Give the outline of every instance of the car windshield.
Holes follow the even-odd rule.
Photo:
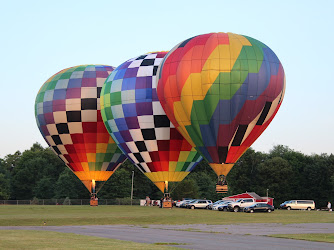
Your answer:
[[[235,202],[241,202],[243,200],[241,199],[240,199]]]

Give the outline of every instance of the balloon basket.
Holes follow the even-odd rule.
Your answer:
[[[163,208],[170,208],[171,209],[173,207],[172,202],[173,201],[163,201]]]
[[[170,210],[173,206],[173,202],[171,198],[170,199],[170,194],[168,193],[164,193],[164,198],[162,207],[165,208],[170,208]]]
[[[90,206],[98,206],[98,200],[90,200]]]
[[[220,193],[225,194],[228,192],[228,186],[226,185],[221,185],[217,184],[216,187],[216,193]]]
[[[90,206],[98,206],[98,199],[96,193],[92,193],[91,196],[90,202]]]

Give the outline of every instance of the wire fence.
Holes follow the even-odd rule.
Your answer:
[[[21,200],[0,200],[0,205],[90,205],[90,199],[72,199],[67,198],[63,199],[43,199]],[[140,199],[133,199],[131,203],[131,199],[127,198],[120,198],[118,199],[99,199],[98,202],[99,205],[140,205]]]

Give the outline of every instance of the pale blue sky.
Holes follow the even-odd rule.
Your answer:
[[[253,146],[255,150],[267,152],[275,145],[282,144],[307,154],[334,153],[334,114],[332,101],[334,97],[333,67],[334,53],[333,47],[334,1],[281,1],[249,1],[245,0],[191,1],[114,1],[108,0],[98,1],[24,1],[1,1],[0,32],[0,112],[1,116],[0,131],[0,157],[27,149],[35,142],[40,142],[43,146],[47,145],[38,130],[34,116],[34,103],[36,94],[43,83],[52,75],[65,68],[82,64],[104,64],[116,67],[127,59],[152,51],[168,50],[181,41],[196,35],[212,32],[230,32],[250,36],[268,45],[277,55],[281,61],[285,70],[287,82],[286,95],[281,108],[269,127]]]

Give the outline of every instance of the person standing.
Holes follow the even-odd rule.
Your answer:
[[[332,211],[331,206],[331,202],[329,200],[327,205],[328,211]]]
[[[149,197],[150,196],[146,196],[146,206],[150,206],[151,201]]]

